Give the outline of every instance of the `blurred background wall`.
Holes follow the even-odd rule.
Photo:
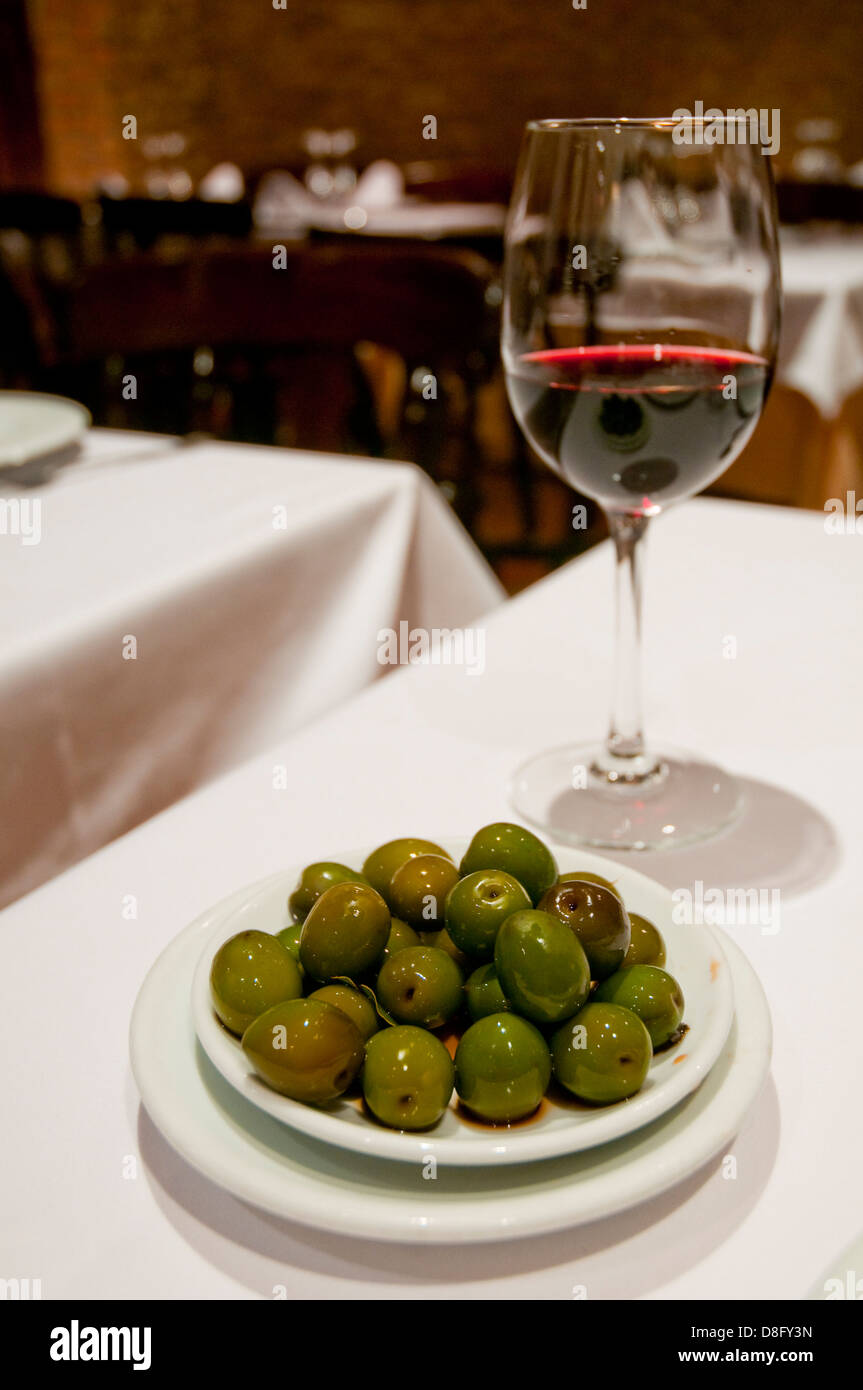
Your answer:
[[[525,120],[537,116],[669,115],[678,107],[758,108],[781,112],[781,148],[774,162],[785,237],[786,332],[777,381],[758,434],[714,488],[722,495],[817,507],[863,477],[863,123],[860,118],[863,0],[578,0],[418,0],[283,0],[184,0],[0,0],[0,387],[51,391],[81,399],[101,425],[415,460],[437,480],[510,589],[519,588],[603,535],[603,519],[591,505],[587,530],[572,528],[570,491],[532,457],[511,420],[497,358],[502,218]],[[337,198],[367,173],[382,211],[408,217],[398,237],[346,220]],[[275,234],[290,243],[290,269],[272,295]],[[433,405],[421,393],[430,363],[441,387]],[[148,383],[138,398],[122,394],[126,374]],[[437,121],[437,139],[423,138],[429,115]],[[124,139],[124,120],[132,116],[137,139]]]
[[[218,160],[230,159],[245,169],[297,159],[297,133],[307,125],[350,126],[358,133],[360,158],[469,157],[511,167],[525,119],[551,115],[659,115],[695,103],[781,108],[785,155],[797,120],[814,115],[833,118],[843,129],[842,153],[848,163],[863,157],[857,135],[863,55],[863,6],[857,1],[758,0],[749,6],[713,0],[587,0],[586,10],[574,11],[570,0],[287,0],[287,10],[273,10],[272,0],[12,0],[1,0],[2,39],[22,43],[15,17],[29,10],[36,82],[41,100],[45,183],[57,191],[81,195],[99,175],[116,170],[137,184],[142,170],[141,143],[121,139],[121,117],[134,113],[141,131],[180,130],[187,136],[186,168],[197,178]],[[421,117],[438,117],[438,144],[422,139]],[[36,129],[20,158],[39,160],[40,137]],[[25,70],[21,90],[0,100],[27,104]]]

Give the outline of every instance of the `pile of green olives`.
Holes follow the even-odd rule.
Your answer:
[[[535,1114],[553,1083],[588,1105],[603,1105],[626,1099],[644,1084],[655,1048],[671,1045],[680,1036],[685,1002],[679,983],[665,969],[665,943],[656,925],[627,910],[613,882],[589,872],[560,874],[551,850],[529,830],[511,823],[493,823],[476,832],[458,866],[445,848],[422,838],[399,838],[378,846],[359,868],[325,860],[306,866],[288,900],[289,921],[276,935],[249,929],[229,938],[214,955],[209,979],[213,1007],[223,1026],[237,1036],[253,1069],[270,1087],[295,1100],[320,1106],[352,1094],[378,1123],[400,1130],[425,1130],[438,1122],[455,1095],[469,1116],[493,1125],[510,1125]]]

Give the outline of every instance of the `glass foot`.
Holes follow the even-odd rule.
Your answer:
[[[613,849],[650,850],[679,847],[714,835],[734,822],[742,808],[742,793],[736,779],[717,766],[680,751],[667,748],[651,748],[651,760],[610,759],[603,745],[575,744],[542,752],[521,765],[512,776],[509,791],[510,802],[525,821],[559,842]]]

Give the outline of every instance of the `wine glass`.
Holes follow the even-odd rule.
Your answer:
[[[543,120],[527,125],[506,228],[502,354],[510,402],[527,441],[552,469],[603,507],[616,552],[617,656],[610,730],[604,744],[572,744],[535,755],[514,774],[509,794],[520,816],[560,841],[616,848],[651,849],[676,846],[709,836],[736,819],[742,796],[736,779],[707,760],[645,743],[641,717],[640,650],[643,542],[650,518],[709,484],[731,464],[753,433],[770,387],[778,336],[780,299],[775,200],[768,158],[751,139],[745,119],[731,116],[718,120]]]

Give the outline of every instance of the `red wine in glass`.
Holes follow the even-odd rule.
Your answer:
[[[701,490],[724,471],[743,448],[755,428],[770,383],[770,367],[764,359],[746,352],[698,346],[641,343],[550,349],[520,355],[508,373],[510,397],[521,428],[539,454],[575,488],[598,501],[606,510],[648,516]]]

